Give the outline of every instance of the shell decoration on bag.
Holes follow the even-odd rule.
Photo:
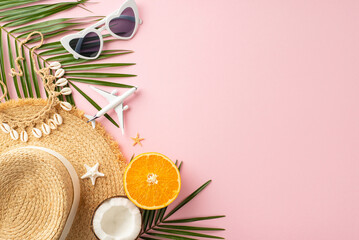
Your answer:
[[[40,129],[36,128],[33,128],[32,131],[33,135],[37,138],[41,138],[42,137],[42,133]]]
[[[71,111],[72,109],[72,105],[70,103],[66,102],[61,102],[60,105],[63,110],[67,111]]]
[[[72,90],[68,86],[68,81],[65,76],[65,72],[60,62],[52,62],[46,67],[39,69],[36,63],[36,60],[34,56],[34,51],[42,46],[44,39],[43,34],[37,30],[28,35],[26,39],[19,44],[18,48],[19,50],[19,54],[16,59],[15,64],[18,70],[11,68],[11,77],[21,76],[20,77],[24,75],[21,67],[21,63],[24,59],[22,55],[22,46],[29,41],[33,35],[37,34],[40,35],[41,40],[40,44],[31,49],[30,54],[32,60],[33,67],[42,80],[45,89],[47,93],[47,98],[46,105],[40,110],[25,118],[22,118],[18,116],[13,116],[0,112],[0,134],[4,133],[9,135],[15,141],[29,142],[33,138],[41,138],[49,135],[59,128],[59,126],[63,124],[64,120],[60,113],[63,111],[71,111],[73,107],[70,103],[61,101],[57,98],[61,95],[66,96],[72,94]]]
[[[41,129],[42,127],[42,131],[45,135],[49,135],[51,132],[51,130],[48,124],[44,123],[43,122]]]
[[[52,62],[49,66],[38,71],[38,73],[41,77],[48,95],[48,99],[47,108],[42,109],[39,113],[35,113],[34,118],[38,119],[38,115],[42,115],[42,122],[31,123],[27,124],[19,124],[22,126],[17,126],[17,121],[13,119],[7,119],[7,116],[0,114],[0,126],[1,132],[8,134],[15,141],[28,142],[32,137],[38,139],[49,135],[61,125],[63,124],[64,119],[60,114],[61,110],[69,112],[74,108],[69,102],[61,101],[57,98],[60,94],[65,96],[72,94],[72,90],[68,86],[68,80],[64,77],[65,71],[59,62]],[[56,87],[60,88],[60,90],[56,92]],[[55,71],[52,76],[51,71]]]
[[[55,70],[57,70],[61,68],[61,64],[58,62],[53,62],[49,65],[50,69]]]
[[[0,127],[3,132],[6,133],[10,133],[11,129],[9,125],[5,123],[2,123]]]
[[[22,142],[27,142],[28,140],[28,135],[26,131],[22,131],[20,135],[20,138]]]
[[[10,133],[11,138],[14,140],[18,140],[19,136],[18,132],[15,130],[11,130]]]
[[[61,79],[57,80],[55,85],[61,87],[63,87],[67,85],[68,84],[68,80],[65,78],[59,78]]]
[[[57,129],[57,125],[53,119],[49,119],[48,122],[48,126],[49,124],[50,129],[54,130]]]
[[[54,121],[58,126],[62,124],[63,123],[63,119],[62,118],[59,114],[55,114],[53,120],[54,118]]]
[[[60,67],[57,71],[56,69],[55,76],[57,78],[62,78],[60,77],[64,76],[65,72],[65,70],[61,68]]]

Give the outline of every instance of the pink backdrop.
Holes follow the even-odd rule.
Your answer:
[[[144,22],[135,38],[130,41],[116,41],[105,45],[105,49],[130,49],[136,52],[132,54],[118,57],[115,61],[124,62],[137,62],[136,66],[122,68],[119,72],[139,74],[137,78],[119,79],[119,82],[139,85],[139,92],[127,102],[131,109],[125,114],[126,136],[121,136],[120,131],[104,119],[100,120],[118,141],[126,157],[148,151],[157,151],[185,162],[182,172],[183,184],[180,200],[207,180],[212,179],[213,183],[175,218],[227,214],[227,219],[209,221],[203,225],[227,228],[223,235],[226,239],[237,240],[355,240],[359,239],[359,107],[359,33],[359,2],[355,0],[304,0],[300,1],[276,0],[179,1],[157,0],[138,0],[139,11]],[[107,0],[86,4],[96,15],[106,15],[121,5],[122,1]],[[78,94],[74,94],[75,99],[81,108],[91,115],[97,112]],[[104,107],[106,102],[84,84],[77,84]],[[146,139],[141,147],[133,147],[131,138],[138,133]],[[78,8],[60,16],[89,15],[85,10]]]

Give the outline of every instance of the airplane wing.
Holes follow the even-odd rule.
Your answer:
[[[124,134],[124,125],[123,112],[124,110],[123,103],[122,103],[119,105],[114,109],[117,114],[119,120],[120,126],[122,133],[123,136]]]
[[[90,86],[90,87],[105,98],[106,98],[108,102],[110,102],[117,98],[117,96],[112,94],[108,92],[92,86]]]

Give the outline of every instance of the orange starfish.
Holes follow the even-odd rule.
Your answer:
[[[142,143],[140,142],[146,139],[142,138],[139,138],[139,133],[137,133],[137,137],[135,138],[133,138],[131,137],[132,140],[134,140],[133,146],[137,145],[138,143],[142,148]]]

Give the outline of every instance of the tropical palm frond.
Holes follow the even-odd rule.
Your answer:
[[[48,20],[44,18],[69,9],[84,3],[88,0],[70,1],[48,4],[43,4],[41,0],[2,0],[0,5],[0,79],[7,85],[8,81],[12,82],[15,89],[17,98],[40,98],[47,91],[41,90],[41,84],[39,84],[39,79],[33,66],[33,62],[29,54],[31,48],[31,44],[40,40],[40,36],[34,36],[22,47],[21,52],[24,57],[22,65],[24,76],[17,76],[13,77],[6,75],[7,71],[5,62],[7,61],[12,69],[16,65],[14,60],[20,53],[18,49],[20,42],[26,38],[28,34],[39,29],[44,36],[44,39],[50,39],[63,33],[72,31],[77,32],[76,28],[82,28],[89,24],[92,24],[101,19],[101,16],[94,16],[74,18],[60,18]],[[38,61],[38,67],[40,68],[49,64],[54,61],[60,61],[66,72],[66,77],[73,89],[80,93],[87,101],[97,109],[101,107],[74,83],[76,82],[104,86],[123,88],[130,88],[134,86],[113,81],[104,80],[110,78],[114,79],[120,78],[137,76],[132,74],[104,72],[103,69],[134,65],[134,63],[92,63],[93,60],[76,59],[64,49],[59,41],[51,42],[47,41],[35,54]],[[106,59],[120,55],[132,53],[132,51],[126,50],[105,50],[97,60]],[[65,100],[75,105],[72,95],[67,96],[59,96],[60,100]],[[118,125],[109,115],[104,116],[118,128]],[[108,34],[103,37],[106,43],[114,40],[109,39],[110,35]],[[11,99],[10,94],[7,94],[6,99]]]
[[[24,5],[26,4],[33,3],[40,1],[41,0],[19,0],[15,1],[11,0],[4,0],[1,2],[0,9],[1,10],[7,9],[11,8]]]
[[[173,210],[166,214],[167,211],[167,207],[157,210],[144,210],[142,218],[143,226],[140,236],[140,239],[148,240],[157,239],[179,239],[183,240],[190,239],[197,239],[195,237],[205,238],[212,239],[224,239],[222,237],[210,234],[200,233],[203,232],[224,231],[226,229],[220,228],[204,227],[200,227],[192,225],[183,225],[183,223],[191,223],[201,221],[221,218],[225,217],[224,215],[201,217],[183,219],[167,220],[174,214],[192,200],[208,186],[212,182],[209,180],[179,203],[178,205],[173,208]],[[178,167],[178,161],[176,161],[176,165],[180,170],[182,165],[182,161]]]
[[[7,84],[5,71],[2,70],[5,69],[4,62],[4,52],[2,48],[0,48],[0,68],[1,74],[0,79],[2,79],[2,80],[5,84],[5,85]],[[2,33],[0,30],[0,43],[1,47],[3,44],[3,40]],[[7,101],[10,98],[9,91],[7,95],[5,98]],[[1,85],[2,92],[4,92],[4,87]]]

